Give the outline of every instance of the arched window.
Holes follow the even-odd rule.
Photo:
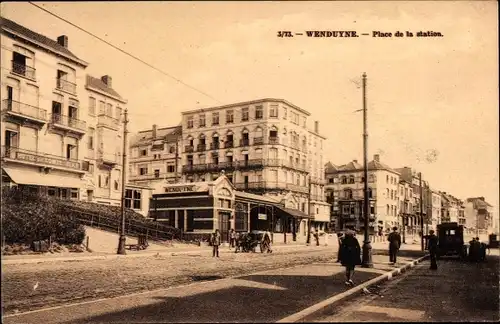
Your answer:
[[[344,197],[348,199],[352,199],[353,198],[353,194],[351,189],[344,189]]]
[[[343,184],[347,184],[347,177],[346,176],[342,176],[341,179],[341,183]]]
[[[349,178],[349,182],[350,184],[354,184],[355,182],[355,177],[352,175],[350,175]]]

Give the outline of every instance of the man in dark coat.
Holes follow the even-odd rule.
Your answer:
[[[434,234],[434,230],[430,230],[429,232],[428,241],[428,248],[431,262],[430,269],[435,270],[437,270],[437,261],[438,239],[436,235]]]
[[[399,233],[397,231],[397,227],[393,227],[393,232],[391,232],[388,236],[389,245],[389,249],[390,263],[395,264],[397,260],[397,254],[400,248],[401,244],[401,237]]]
[[[355,266],[361,264],[361,249],[358,241],[355,237],[353,231],[347,231],[343,240],[340,251],[340,259],[341,263],[346,269],[346,280],[345,284],[351,286],[355,284],[352,280],[352,276],[354,272]]]
[[[338,246],[337,261],[335,262],[339,263],[340,261],[340,254],[342,242],[344,237],[343,238],[343,234],[344,233],[340,232],[337,234],[338,240]]]

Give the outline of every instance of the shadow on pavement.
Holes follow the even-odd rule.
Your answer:
[[[400,250],[397,255],[399,257],[406,257],[414,259],[417,259],[429,253],[426,252],[428,251],[422,252],[423,251],[409,250]],[[389,252],[388,249],[373,249],[372,252],[373,255],[380,255],[389,256]]]
[[[273,322],[309,307],[333,295],[346,291],[344,271],[331,276],[265,275],[252,275],[239,277],[238,279],[249,281],[254,287],[238,285],[209,292],[183,297],[157,297],[157,303],[85,318],[76,323],[149,322],[203,322],[207,323],[220,322]],[[376,277],[380,274],[360,270],[355,272],[354,279],[356,283],[361,283]],[[276,285],[277,289],[260,288],[258,284]]]
[[[222,276],[212,275],[210,276],[193,276],[190,278],[194,281],[212,281],[224,278]]]

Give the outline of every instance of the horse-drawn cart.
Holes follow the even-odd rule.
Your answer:
[[[270,238],[268,233],[264,231],[253,231],[249,233],[239,233],[239,236],[236,241],[236,246],[235,253],[242,252],[255,252],[258,245],[261,253],[268,252],[268,253],[272,251],[270,247]]]

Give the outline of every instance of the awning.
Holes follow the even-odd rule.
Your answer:
[[[10,179],[17,184],[43,186],[65,188],[80,188],[83,184],[80,178],[72,177],[67,177],[50,173],[46,174],[34,170],[26,169],[16,169],[3,167],[3,171],[10,177]]]
[[[313,216],[309,217],[309,215],[299,210],[295,209],[288,208],[284,207],[277,207],[277,208],[285,213],[289,214],[291,217],[296,218],[314,218]]]

